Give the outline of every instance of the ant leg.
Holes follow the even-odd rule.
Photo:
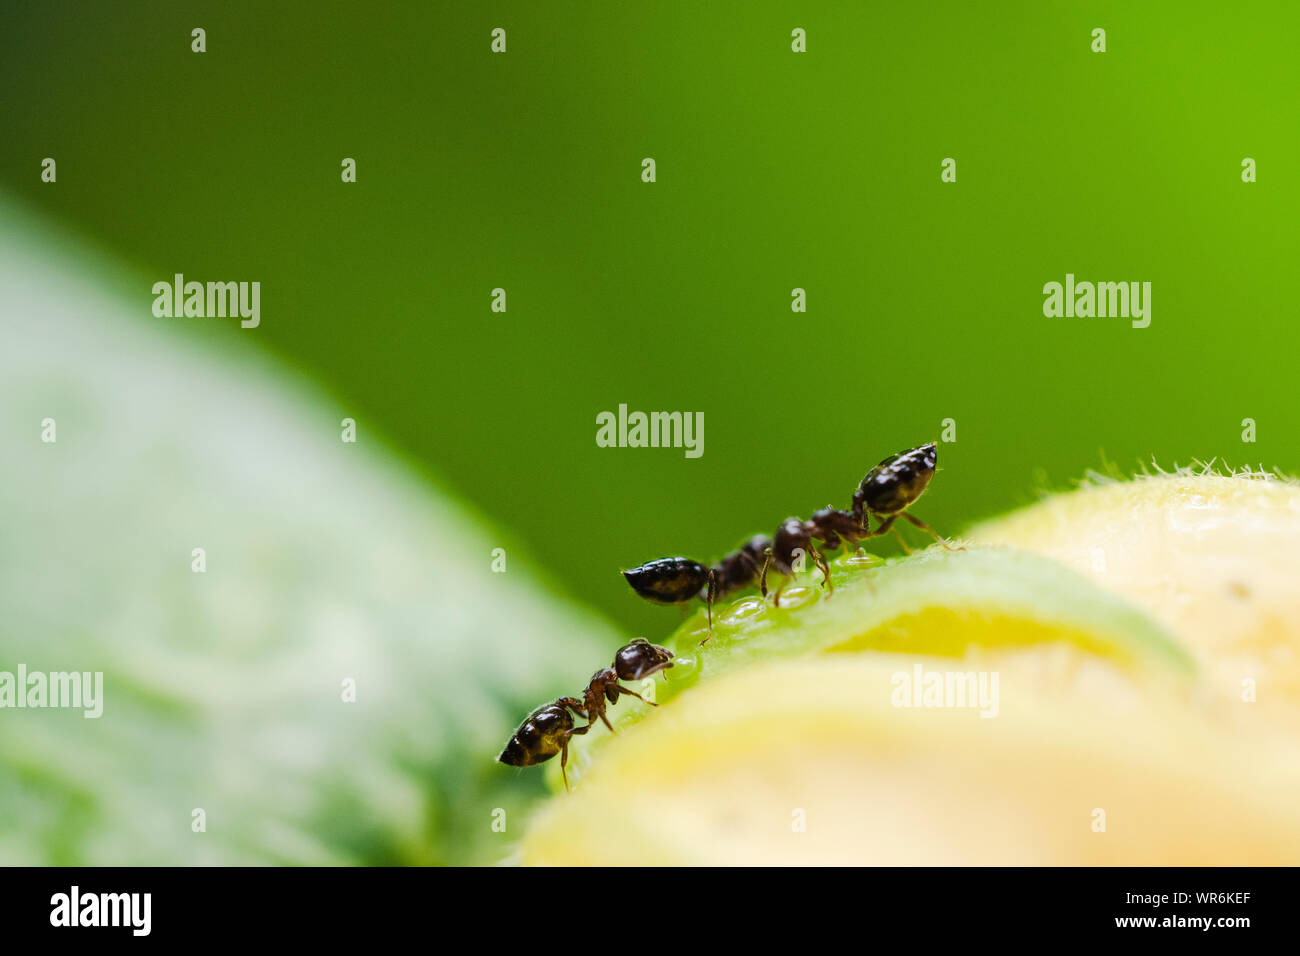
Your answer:
[[[897,519],[898,515],[892,515],[887,518],[881,518],[880,523],[875,531],[871,531],[869,527],[869,516],[865,528],[865,532],[861,537],[865,539],[880,536],[891,530],[894,523]]]
[[[894,524],[897,519],[898,515],[892,515],[887,518],[882,520],[876,531],[869,535],[869,537],[874,537],[882,535],[887,532],[892,532],[899,542],[905,553],[910,555],[912,551]]]
[[[568,735],[561,740],[561,770],[566,794],[571,792],[567,779],[568,739]]]
[[[586,734],[591,728],[592,724],[590,723],[582,727],[576,727],[566,733],[560,738],[561,754],[561,769],[565,787],[566,793],[571,792],[568,784],[566,768],[568,755],[568,747],[569,739],[573,736]]]
[[[620,693],[629,695],[651,706],[659,706],[655,702],[647,700],[637,693],[619,684]]]
[[[708,621],[708,633],[704,641],[708,640],[712,637],[713,631],[713,627],[712,608],[717,596],[717,587],[716,574],[711,568],[709,572],[706,602],[706,609]]]
[[[789,576],[783,575],[782,582],[774,593],[773,608],[779,608],[780,604],[780,598],[782,593],[794,579],[795,581],[793,570]]]
[[[960,546],[954,548],[929,525],[907,512],[903,512],[902,516],[911,523],[929,534],[948,551],[956,551],[965,550],[965,548]]]
[[[815,563],[818,568],[823,574],[822,586],[827,589],[827,597],[833,596],[833,585],[830,581],[830,571],[827,559],[823,553],[814,547],[810,546]]]
[[[597,715],[611,733],[617,733],[615,729],[608,719],[604,708],[602,708]]]
[[[767,573],[772,557],[772,550],[769,548],[765,550],[765,557],[760,574],[760,589],[762,597],[766,598],[767,594]]]
[[[582,700],[571,697],[564,697],[558,699],[555,703],[560,706],[565,707],[573,711],[578,715],[590,721],[591,718],[586,709]]]

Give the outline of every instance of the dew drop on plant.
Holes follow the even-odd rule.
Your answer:
[[[746,599],[735,603],[726,615],[720,619],[722,624],[732,626],[737,626],[764,612],[766,608],[765,602],[760,599]]]
[[[780,609],[797,609],[812,603],[818,599],[819,591],[815,588],[803,586],[790,587],[782,592]]]
[[[836,563],[846,567],[880,567],[885,565],[884,559],[876,555],[863,552],[865,553],[859,554],[847,555],[840,558]]]

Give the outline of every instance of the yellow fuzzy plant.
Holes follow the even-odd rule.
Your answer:
[[[707,644],[702,613],[687,621],[670,642],[679,664],[652,684],[660,707],[621,703],[610,711],[619,733],[598,729],[575,741],[568,796],[558,785],[558,767],[547,768],[557,792],[534,819],[517,855],[534,864],[887,864],[1297,864],[1300,852],[1300,484],[1257,472],[1224,474],[1200,467],[1121,480],[1099,479],[969,530],[958,552],[931,549],[900,561],[850,555],[833,562],[833,597],[810,574],[787,591],[779,609],[754,594],[716,609],[718,626]]]

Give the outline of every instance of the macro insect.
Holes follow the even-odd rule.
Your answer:
[[[795,517],[787,518],[778,529],[760,572],[759,583],[761,593],[766,597],[769,566],[788,579],[792,575],[799,553],[810,555],[823,576],[823,584],[828,590],[828,596],[833,593],[828,562],[822,550],[817,548],[814,542],[821,542],[825,551],[835,551],[843,545],[856,550],[860,548],[859,541],[874,536],[871,532],[862,528],[860,519],[848,511],[828,507],[815,512],[808,521]],[[779,606],[784,583],[775,593],[774,606]]]
[[[692,559],[680,557],[658,559],[622,572],[628,583],[639,596],[654,603],[663,604],[682,604],[698,596],[705,601],[710,638],[713,630],[712,609],[715,602],[726,595],[756,584],[772,542],[767,536],[757,535],[710,567]]]
[[[899,516],[928,533],[947,550],[954,550],[932,527],[907,511],[925,491],[934,475],[937,461],[937,444],[932,442],[887,457],[865,475],[853,497],[852,514],[864,530],[869,530],[869,517],[874,514],[880,523],[876,530],[867,536],[874,537],[892,530],[906,553],[912,551],[893,526]]]
[[[868,472],[853,495],[851,512],[830,507],[817,511],[807,520],[794,517],[784,520],[772,539],[759,535],[711,567],[685,557],[662,558],[623,572],[630,586],[643,598],[659,604],[681,604],[697,596],[704,599],[708,612],[709,639],[713,631],[712,606],[722,595],[756,584],[766,598],[768,568],[788,579],[793,575],[799,553],[808,554],[823,575],[822,585],[833,594],[829,565],[824,553],[846,545],[858,549],[860,541],[892,531],[908,554],[912,551],[894,525],[899,516],[927,532],[948,550],[954,550],[933,528],[906,510],[924,493],[936,471],[938,443],[932,442],[888,456]],[[778,607],[784,584],[775,592],[774,603]],[[869,518],[874,515],[881,523],[872,531]]]
[[[616,703],[621,693],[645,700],[640,695],[620,684],[619,680],[640,680],[672,667],[673,652],[639,637],[616,652],[612,666],[596,671],[581,698],[562,697],[531,712],[513,733],[496,760],[509,766],[525,767],[543,763],[559,754],[561,758],[561,771],[566,791],[568,791],[567,772],[568,745],[571,737],[587,734],[598,717],[613,732],[613,728],[606,716],[606,705]],[[576,726],[574,713],[588,721],[584,726]],[[644,702],[656,706],[652,700]]]

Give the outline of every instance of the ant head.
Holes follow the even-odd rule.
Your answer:
[[[635,680],[645,678],[673,666],[672,661],[673,653],[664,647],[652,644],[643,638],[639,638],[617,650],[614,660],[614,668],[620,680]]]

